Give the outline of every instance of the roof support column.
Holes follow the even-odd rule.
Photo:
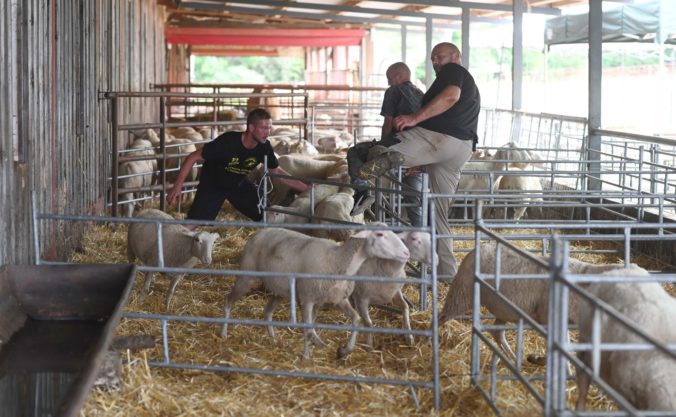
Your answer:
[[[402,62],[406,63],[407,55],[407,25],[402,23],[401,28],[401,62]]]
[[[513,30],[512,53],[512,100],[511,107],[513,111],[518,111],[522,109],[523,51],[523,13],[524,9],[523,0],[515,0],[513,3]],[[512,122],[511,140],[518,143],[521,135],[521,124],[522,122],[520,113],[516,113]]]
[[[431,86],[433,79],[432,75],[433,73],[433,69],[431,59],[429,59],[429,54],[431,54],[432,46],[433,22],[432,18],[427,17],[426,20],[426,46],[427,56],[425,68],[425,80],[426,88],[429,88]]]
[[[523,72],[523,20],[524,4],[523,0],[515,0],[513,3],[513,32],[512,65],[512,110],[522,110],[522,94]]]
[[[600,163],[601,137],[594,132],[601,127],[601,120],[602,68],[602,0],[589,0],[589,20],[588,24],[589,32],[588,85],[588,127],[589,131],[588,150],[588,155],[590,176],[588,176],[588,190],[601,190],[600,173]]]
[[[469,69],[470,55],[470,44],[469,40],[470,34],[470,9],[467,7],[463,7],[462,10],[461,22],[462,56],[462,63],[463,67]]]

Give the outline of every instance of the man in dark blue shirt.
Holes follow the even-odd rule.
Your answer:
[[[368,181],[358,178],[358,171],[367,159],[370,150],[377,145],[388,147],[400,142],[395,138],[394,119],[399,115],[415,113],[420,107],[424,93],[410,81],[411,72],[408,66],[402,62],[398,62],[389,66],[386,72],[389,87],[385,92],[380,114],[384,117],[381,133],[381,140],[359,143],[347,151],[348,170],[354,185],[358,185],[355,195],[355,204],[351,214],[355,215],[360,214],[372,205],[375,200],[368,189],[369,185]],[[415,226],[421,226],[420,199],[412,196],[405,196],[404,200],[409,206],[408,213],[411,224]],[[420,174],[404,177],[403,182],[413,189],[419,190],[421,186]]]
[[[431,60],[437,77],[429,89],[424,95],[421,108],[413,114],[397,116],[394,120],[394,126],[399,132],[395,135],[401,142],[389,148],[385,153],[363,165],[359,173],[360,177],[365,178],[382,175],[388,170],[400,165],[411,168],[423,167],[427,170],[431,192],[437,194],[451,194],[455,193],[463,166],[471,156],[474,145],[478,139],[477,134],[478,119],[480,108],[480,93],[471,74],[461,64],[461,53],[455,44],[445,42],[436,45],[431,52]],[[439,275],[454,277],[457,271],[457,263],[452,252],[452,239],[441,239],[438,244],[439,268]],[[450,198],[435,198],[436,214],[435,218],[436,228],[439,234],[450,235],[449,213],[452,202]]]
[[[187,156],[183,162],[177,179],[167,195],[167,203],[172,204],[180,194],[185,179],[195,163],[204,161],[195,198],[187,216],[187,219],[214,220],[226,199],[240,212],[254,221],[262,220],[262,213],[259,207],[259,199],[257,187],[246,178],[248,174],[267,158],[267,165],[271,173],[281,175],[290,175],[280,167],[271,145],[267,139],[272,129],[271,114],[265,110],[259,108],[251,111],[247,118],[247,128],[245,132],[226,132]],[[298,192],[306,191],[307,185],[297,180],[280,179]],[[187,225],[192,229],[197,225]]]

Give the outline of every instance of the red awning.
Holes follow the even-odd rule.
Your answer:
[[[267,30],[239,28],[210,28],[166,27],[165,34],[167,42],[174,44],[205,45],[268,46],[300,46],[311,47],[360,45],[362,38],[366,35],[366,31],[362,29],[265,29]]]

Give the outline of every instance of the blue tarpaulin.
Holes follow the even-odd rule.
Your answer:
[[[602,42],[643,42],[676,44],[676,0],[654,0],[636,4],[627,4],[602,13]],[[545,45],[588,43],[588,14],[562,16],[548,20],[545,26]]]

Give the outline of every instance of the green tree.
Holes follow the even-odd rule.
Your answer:
[[[304,63],[303,58],[289,57],[229,57],[197,56],[194,61],[193,82],[242,83],[263,83],[286,82],[302,82],[304,78]]]

